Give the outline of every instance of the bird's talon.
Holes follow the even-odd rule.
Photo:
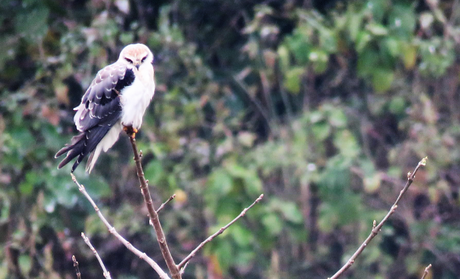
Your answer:
[[[127,135],[134,139],[136,135],[137,132],[138,134],[138,129],[135,128],[131,126],[123,126],[123,130],[125,131]]]

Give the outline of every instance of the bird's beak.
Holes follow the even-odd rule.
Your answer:
[[[140,64],[141,63],[137,62],[133,65],[139,70]]]

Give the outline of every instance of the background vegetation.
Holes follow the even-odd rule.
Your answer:
[[[143,162],[157,205],[176,192],[177,198],[160,214],[174,255],[182,256],[248,205],[262,192],[265,200],[200,253],[189,266],[184,278],[327,278],[341,266],[369,232],[373,220],[382,218],[402,187],[406,174],[427,154],[430,163],[421,172],[389,223],[348,273],[348,278],[419,278],[426,264],[432,263],[433,278],[460,278],[460,148],[459,50],[460,38],[460,8],[458,0],[437,1],[377,0],[342,1],[332,0],[243,1],[213,0],[188,1],[110,0],[3,0],[0,7],[0,278],[75,278],[70,255],[77,255],[84,278],[102,277],[99,265],[80,237],[82,230],[89,235],[114,278],[150,278],[154,272],[111,236],[69,178],[70,167],[58,171],[54,153],[74,135],[73,110],[98,69],[116,60],[121,47],[132,42],[145,42],[154,51],[157,89],[138,140],[145,155]],[[76,174],[117,230],[136,246],[163,264],[152,230],[148,225],[126,136],[113,149],[101,157],[90,177],[80,167]]]

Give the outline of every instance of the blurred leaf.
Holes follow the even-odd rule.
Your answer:
[[[387,49],[388,53],[390,53],[392,57],[396,57],[400,55],[401,47],[400,41],[392,37],[387,37],[384,41],[386,49]]]
[[[294,202],[285,202],[280,205],[281,212],[286,220],[298,224],[302,224],[303,222],[303,217],[301,212],[297,206]]]
[[[359,153],[360,152],[360,148],[353,134],[348,130],[338,131],[334,136],[334,144],[339,150],[341,154],[342,155],[349,159],[355,158]]]
[[[386,27],[380,24],[374,23],[371,22],[371,23],[366,26],[366,28],[372,35],[377,36],[383,36],[388,34],[388,31]]]
[[[277,51],[280,63],[280,68],[282,72],[286,72],[289,68],[290,66],[290,62],[289,51],[287,47],[283,45],[281,45],[278,49],[278,51]]]
[[[359,76],[363,77],[367,77],[371,75],[374,71],[378,69],[379,61],[379,57],[377,53],[377,52],[370,48],[366,48],[359,54],[358,59],[357,68]]]
[[[419,18],[420,24],[422,29],[426,29],[430,28],[432,24],[434,21],[434,17],[432,13],[428,12],[425,12],[421,13]]]
[[[25,181],[22,182],[19,186],[21,193],[27,196],[31,194],[36,183],[40,183],[40,180],[38,174],[35,172],[28,172],[25,177]]]
[[[155,161],[150,162],[145,169],[145,176],[147,180],[149,180],[150,183],[154,185],[158,185],[165,177],[164,178],[165,171],[162,165],[162,162],[158,160],[153,160]]]
[[[272,236],[278,236],[281,232],[283,228],[283,224],[281,220],[276,214],[272,213],[266,213],[262,218],[262,223],[265,227],[265,230]]]
[[[328,54],[324,51],[318,49],[316,50],[312,50],[309,54],[309,61],[312,63],[315,73],[320,74],[327,70],[328,62],[328,58],[329,60]],[[294,93],[298,93],[298,91],[296,92],[292,92]],[[300,84],[300,79],[299,82]]]
[[[219,170],[214,171],[209,178],[209,182],[208,183],[209,187],[209,191],[213,193],[213,195],[219,197],[227,196],[232,189],[233,182],[231,177],[226,171],[222,169],[217,169]]]
[[[262,187],[262,183],[256,172],[251,171],[249,175],[245,177],[244,182],[245,180],[245,189],[248,195],[252,197],[256,197],[261,194],[263,190]]]
[[[392,34],[398,35],[400,37],[407,40],[412,37],[416,24],[416,20],[414,12],[414,6],[410,4],[406,5],[402,3],[395,4],[392,8],[389,17],[389,25],[392,30]]]
[[[309,118],[311,123],[317,123],[323,120],[324,119],[324,115],[322,111],[318,110],[314,110],[316,111],[312,111],[309,115]]]
[[[239,266],[241,268],[250,268],[250,267],[253,263],[254,260],[256,256],[256,254],[253,250],[245,251],[243,250],[239,250],[237,256],[233,259],[235,260],[235,264]]]
[[[369,32],[363,31],[362,31],[358,33],[358,34],[356,42],[356,49],[358,53],[361,53],[372,39],[371,33],[370,35]]]
[[[342,128],[346,126],[347,122],[347,118],[345,114],[342,109],[338,108],[335,108],[330,111],[329,112],[329,116],[328,118],[330,125],[338,128]]]
[[[406,70],[412,70],[414,67],[416,62],[417,54],[417,48],[415,45],[407,44],[402,44],[400,54],[402,58],[404,66],[405,66]]]
[[[0,225],[6,223],[4,222],[8,221],[10,215],[10,211],[11,203],[6,193],[2,191],[0,191]]]
[[[233,238],[240,248],[244,248],[250,246],[254,241],[254,236],[251,231],[250,231],[239,225],[234,224],[231,228],[230,231],[233,237]]]
[[[0,264],[0,278],[7,278],[8,272],[8,267],[6,261],[2,261]]]
[[[28,39],[33,40],[39,39],[44,37],[48,29],[47,20],[48,20],[49,12],[48,8],[43,5],[39,2],[36,2],[39,4],[34,7],[26,10],[21,10],[17,15],[15,19],[15,28],[17,33],[20,34]]]
[[[231,243],[227,241],[219,241],[218,243],[213,250],[214,250],[219,260],[219,268],[220,268],[224,271],[226,271],[229,267],[231,263],[232,262],[228,260],[233,258],[233,252],[234,254],[233,248]]]
[[[21,255],[20,255],[18,259],[18,263],[22,273],[27,274],[31,271],[32,265],[32,261],[29,255],[23,255],[25,254]]]
[[[400,96],[395,96],[397,97],[392,98],[389,104],[389,109],[391,113],[398,115],[404,114],[405,112],[406,106],[406,102],[404,98]]]
[[[294,56],[297,61],[297,63],[301,65],[305,65],[308,61],[308,56],[310,49],[310,45],[308,42],[308,38],[306,34],[302,33],[301,29],[296,29],[292,36],[287,37],[285,42],[291,52]]]
[[[325,204],[320,205],[320,211],[318,223],[318,227],[320,231],[325,232],[327,233],[332,231],[338,221],[339,216],[335,215],[335,212],[331,209],[331,205],[329,203]]]
[[[46,192],[44,196],[43,205],[45,211],[49,213],[53,213],[55,209],[57,200],[53,194],[49,192]]]
[[[246,147],[250,147],[254,145],[253,144],[256,138],[256,135],[252,133],[244,131],[243,131],[238,134],[238,140],[242,145]]]
[[[364,190],[368,193],[375,193],[380,188],[381,182],[381,176],[379,172],[376,172],[371,175],[366,175],[363,180],[364,186]]]
[[[375,92],[381,93],[385,92],[390,89],[394,79],[394,72],[390,70],[381,68],[379,69],[375,69],[373,72],[372,82],[373,88],[377,91]]]
[[[363,13],[359,11],[355,10],[357,5],[351,4],[350,6],[349,4],[346,14],[347,14],[348,22],[348,30],[352,41],[356,41],[358,34],[361,29],[361,27],[363,19]]]
[[[330,135],[331,131],[331,127],[328,123],[324,122],[320,122],[315,124],[311,127],[313,134],[318,141],[322,141],[324,140]]]
[[[373,19],[377,22],[382,22],[384,18],[385,14],[390,6],[391,6],[390,2],[389,2],[385,0],[368,0],[366,4],[366,8],[370,9],[371,15],[372,13]]]
[[[301,82],[301,78],[304,72],[304,68],[300,67],[294,67],[285,73],[284,83],[283,81],[283,83],[286,88],[290,93],[297,94],[300,92]]]

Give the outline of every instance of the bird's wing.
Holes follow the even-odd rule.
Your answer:
[[[128,68],[123,63],[114,63],[114,64],[107,66],[98,72],[95,78],[82,98],[81,104],[74,109],[77,111],[74,118],[75,124],[79,131],[85,131],[101,124],[105,124],[109,120],[114,119],[113,114],[121,113],[121,107],[119,93],[123,88],[131,84],[134,79],[134,74],[133,70]]]
[[[80,134],[72,138],[71,143],[67,145],[57,152],[56,157],[68,153],[58,167],[61,168],[74,158],[78,157],[72,168],[72,173],[85,156],[92,152],[112,127],[120,119],[122,109],[119,95],[121,90],[125,87],[131,85],[134,80],[134,73],[132,69],[121,63],[114,63],[100,70],[82,98],[81,104],[74,109],[77,110],[74,118],[75,124]]]

